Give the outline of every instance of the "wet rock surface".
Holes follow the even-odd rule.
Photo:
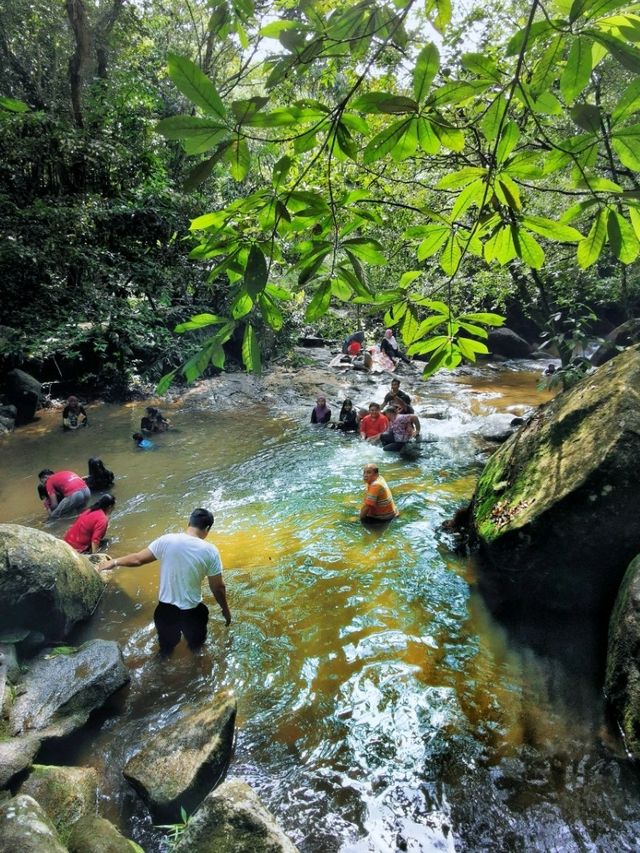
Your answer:
[[[31,796],[21,795],[7,801],[0,803],[0,853],[67,853],[67,848],[62,843],[55,828],[40,805]]]
[[[19,793],[33,797],[40,805],[60,833],[84,815],[95,813],[97,796],[98,777],[95,769],[88,767],[63,767],[40,765],[34,765],[29,776],[20,787]]]
[[[129,680],[129,673],[123,661],[119,645],[113,641],[93,640],[83,645],[73,654],[48,655],[43,652],[33,661],[21,686],[23,690],[11,709],[9,720],[13,734],[33,732],[43,738],[63,736],[85,724],[92,711],[102,706],[109,697]]]
[[[104,818],[94,815],[86,815],[73,824],[67,844],[69,853],[132,853],[135,849],[128,839],[123,836],[114,825]]]
[[[0,788],[7,786],[13,778],[30,766],[41,745],[41,739],[33,734],[22,737],[14,737],[0,741]]]
[[[229,780],[209,794],[189,823],[175,849],[175,853],[299,853],[297,849],[278,826],[273,816],[264,806],[257,795],[249,785],[239,780]]]
[[[142,796],[154,815],[165,821],[179,821],[181,806],[190,814],[200,803],[227,768],[232,750],[237,705],[235,699],[222,695],[150,736],[143,747],[125,764],[124,776]]]
[[[640,350],[636,347],[622,354],[543,407],[490,458],[478,481],[474,502],[474,523],[485,558],[481,566],[481,579],[490,602],[496,607],[552,609],[608,613],[627,565],[637,551],[640,534],[640,519],[636,509],[640,492],[636,470],[640,444]]]
[[[13,524],[0,524],[0,624],[4,633],[12,628],[38,630],[46,637],[57,641],[65,637],[74,625],[90,616],[103,590],[104,583],[89,561],[78,554],[64,542],[45,532]]]

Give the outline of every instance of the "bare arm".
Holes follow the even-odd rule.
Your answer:
[[[153,553],[146,547],[142,551],[130,554],[110,561],[99,568],[107,570],[122,566],[132,567],[136,567],[153,562],[157,559]]]
[[[210,589],[215,599],[220,607],[227,626],[231,623],[231,614],[226,597],[226,588],[221,574],[207,577]]]

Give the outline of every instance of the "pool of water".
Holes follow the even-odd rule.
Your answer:
[[[393,853],[397,850],[633,850],[640,819],[637,772],[625,759],[603,716],[592,638],[575,626],[540,625],[540,635],[561,633],[567,660],[534,652],[495,622],[475,590],[473,562],[453,554],[439,525],[471,496],[482,457],[471,433],[480,418],[494,412],[518,413],[542,401],[533,372],[483,370],[428,382],[416,396],[417,412],[438,411],[444,419],[424,419],[421,456],[411,461],[307,423],[307,410],[283,415],[264,406],[230,413],[176,406],[170,413],[174,429],[158,437],[155,451],[139,452],[130,438],[145,406],[92,406],[89,429],[62,435],[56,411],[18,432],[1,446],[0,519],[44,528],[60,536],[67,524],[46,522],[35,492],[35,473],[42,468],[69,468],[85,474],[88,456],[99,455],[116,474],[116,505],[109,528],[113,556],[141,549],[162,532],[182,530],[191,509],[202,504],[216,513],[211,537],[221,551],[233,623],[227,629],[213,600],[207,648],[195,657],[182,644],[168,661],[158,659],[152,617],[158,585],[157,564],[115,572],[91,621],[78,632],[77,641],[98,637],[119,641],[133,680],[86,729],[43,756],[97,767],[102,778],[100,810],[149,851],[165,850],[166,840],[121,778],[122,765],[148,735],[221,690],[232,690],[238,701],[237,743],[229,774],[251,782],[303,853]],[[383,529],[365,528],[358,520],[364,462],[376,461],[394,493],[401,517]]]

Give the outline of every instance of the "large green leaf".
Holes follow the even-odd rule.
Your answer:
[[[180,334],[192,330],[204,328],[210,325],[219,324],[227,321],[227,318],[217,315],[206,313],[202,313],[191,317],[189,321],[186,321],[175,326],[174,331]]]
[[[307,308],[305,314],[305,320],[308,322],[313,322],[325,314],[329,306],[331,298],[331,280],[325,280],[316,291]]]
[[[634,230],[629,222],[619,213],[615,210],[610,210],[607,223],[608,242],[615,256],[624,264],[629,264],[635,261],[638,256],[640,247]]]
[[[280,331],[283,325],[284,321],[283,315],[279,308],[271,298],[265,293],[260,293],[258,297],[258,303],[262,315],[267,325],[275,331]]]
[[[486,354],[490,352],[487,346],[481,342],[469,338],[457,337],[457,343],[463,356],[470,361],[475,362],[477,354]]]
[[[457,236],[452,233],[449,237],[444,247],[439,259],[441,268],[447,276],[452,276],[457,272],[462,255],[461,248]]]
[[[425,237],[419,246],[417,252],[417,256],[420,261],[432,256],[442,247],[449,237],[451,230],[448,226],[434,224],[425,227]]]
[[[390,114],[398,114],[413,113],[417,112],[419,107],[415,100],[407,97],[392,94],[384,92],[370,92],[356,98],[351,105],[351,109],[365,113]]]
[[[437,136],[444,147],[455,152],[460,152],[464,149],[465,139],[463,131],[441,121],[433,122],[433,127]]]
[[[570,226],[539,216],[524,216],[522,219],[523,224],[527,229],[556,242],[577,242],[583,238],[580,232]]]
[[[249,294],[244,290],[240,290],[231,302],[230,311],[231,315],[234,320],[240,319],[248,314],[253,309],[253,300]]]
[[[583,129],[591,133],[596,134],[600,132],[601,128],[601,114],[598,107],[592,104],[580,103],[571,108],[570,112],[573,119],[576,124]]]
[[[529,46],[539,39],[555,33],[566,24],[562,19],[545,19],[534,23],[528,28],[526,27],[520,30],[512,37],[508,43],[506,53],[507,56],[515,56],[520,52],[525,42]]]
[[[261,370],[261,362],[260,349],[256,334],[252,326],[248,323],[245,328],[242,346],[242,359],[246,370],[260,376]]]
[[[592,41],[580,35],[572,41],[565,68],[560,79],[560,89],[565,100],[570,103],[581,93],[589,81],[593,65],[592,56]]]
[[[425,5],[425,13],[435,28],[439,33],[443,34],[451,19],[452,9],[451,4],[451,0],[426,0]]]
[[[383,253],[381,244],[375,240],[363,238],[354,238],[342,241],[341,246],[361,260],[374,265],[383,265],[387,263],[387,259]]]
[[[530,267],[534,269],[539,269],[543,266],[545,258],[545,254],[542,248],[532,235],[523,229],[513,225],[511,225],[514,245],[519,257]]]
[[[155,128],[167,139],[181,139],[205,136],[212,136],[214,142],[221,138],[224,134],[229,132],[226,126],[216,119],[199,116],[177,115],[161,120]]]
[[[536,64],[529,82],[529,90],[533,96],[537,98],[551,86],[557,74],[557,66],[562,57],[565,44],[565,40],[563,35],[557,34],[551,41]]]
[[[477,166],[466,166],[454,171],[453,171],[441,178],[436,185],[437,189],[451,190],[460,189],[466,186],[480,177],[484,176],[487,172],[486,168]]]
[[[499,141],[496,150],[496,162],[501,165],[508,158],[520,137],[520,132],[517,125],[514,121],[509,121],[504,126],[501,132]]]
[[[225,151],[224,158],[230,165],[230,172],[235,181],[241,182],[247,177],[250,166],[250,154],[247,142],[244,138],[235,138],[227,147]]]
[[[417,120],[417,133],[418,143],[423,152],[429,155],[437,154],[442,146],[431,122],[426,117],[419,117]]]
[[[244,275],[244,286],[247,293],[253,298],[265,288],[268,278],[268,271],[266,259],[262,250],[257,244],[253,244],[250,249]]]
[[[216,115],[222,119],[225,115],[225,109],[222,101],[211,81],[194,62],[187,58],[173,53],[168,53],[168,72],[171,79],[178,89],[191,101],[207,113]]]
[[[0,96],[0,109],[14,113],[23,113],[29,111],[29,106],[22,101],[2,96]]]
[[[503,224],[493,235],[484,245],[485,258],[489,264],[493,260],[497,260],[502,266],[506,265],[510,261],[517,257],[517,251],[513,239],[511,225]]]
[[[437,48],[434,44],[430,42],[420,52],[416,60],[413,75],[413,90],[415,101],[420,102],[424,100],[439,68],[440,62],[440,56]]]
[[[609,51],[614,58],[625,68],[635,74],[640,73],[640,51],[634,47],[612,35],[596,30],[586,30],[584,33],[589,35]]]
[[[635,113],[640,109],[640,78],[631,83],[622,95],[611,114],[612,125]]]
[[[504,97],[501,93],[494,97],[494,98],[481,121],[480,125],[483,133],[488,142],[492,142],[496,137],[501,126],[507,105]]]
[[[582,239],[578,245],[577,254],[577,259],[579,264],[582,269],[586,269],[598,260],[605,242],[607,230],[607,209],[603,208],[598,213],[587,236]]]
[[[628,168],[635,172],[640,171],[640,123],[624,128],[617,129],[612,135],[612,145],[621,162]]]

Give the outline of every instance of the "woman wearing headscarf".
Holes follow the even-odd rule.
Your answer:
[[[331,418],[331,409],[326,404],[326,398],[323,396],[317,396],[316,406],[312,410],[310,419],[312,424],[327,424]]]

